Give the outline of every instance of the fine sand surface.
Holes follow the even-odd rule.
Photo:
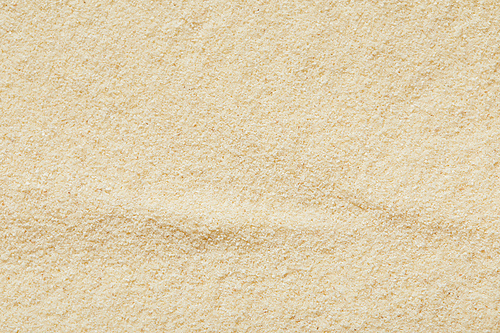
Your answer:
[[[268,1],[14,0],[0,2],[0,332],[500,332],[500,2],[496,0],[407,1],[403,0]]]

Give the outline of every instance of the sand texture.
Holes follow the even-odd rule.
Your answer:
[[[402,0],[266,1],[190,0],[182,1],[136,0],[0,0],[0,332],[500,332],[500,2],[496,0],[416,1]]]

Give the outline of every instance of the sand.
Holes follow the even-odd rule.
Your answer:
[[[217,1],[144,1],[105,0],[0,1],[0,332],[500,332],[500,3],[496,1]]]

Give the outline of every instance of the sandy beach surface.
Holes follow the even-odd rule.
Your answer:
[[[367,1],[234,1],[222,0],[152,1],[98,0],[32,1],[0,1],[0,332],[500,332],[500,5],[499,1]]]

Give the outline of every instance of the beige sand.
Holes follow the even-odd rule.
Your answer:
[[[44,1],[0,0],[0,332],[500,332],[500,3],[496,1],[345,1],[164,1],[84,0]]]

